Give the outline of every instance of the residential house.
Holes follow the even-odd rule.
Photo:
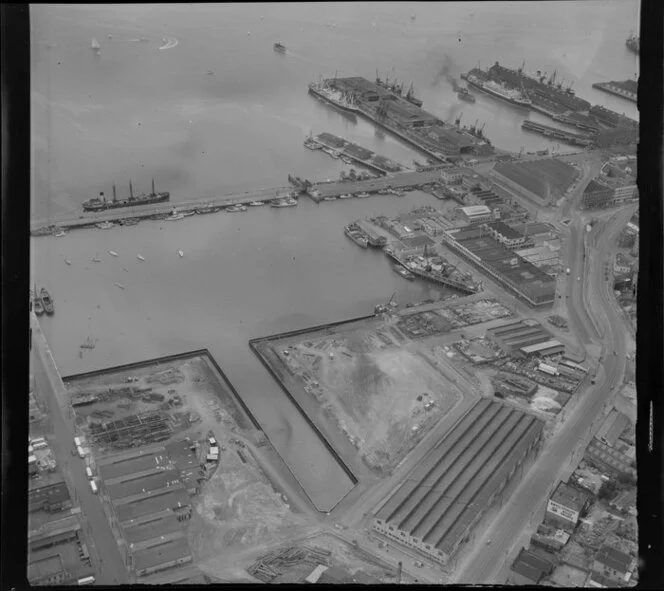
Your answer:
[[[581,513],[588,505],[590,501],[590,496],[587,492],[580,489],[561,482],[552,495],[547,504],[544,523],[568,531],[573,531],[577,524]]]
[[[630,556],[610,546],[605,544],[600,549],[595,556],[592,569],[593,573],[599,574],[612,586],[627,583],[635,566],[635,560]]]

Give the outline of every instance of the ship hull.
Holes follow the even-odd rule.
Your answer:
[[[169,201],[170,197],[170,193],[160,193],[144,199],[140,198],[132,200],[124,200],[95,203],[83,203],[83,211],[102,211],[121,208],[160,203]]]
[[[324,94],[318,91],[314,88],[310,86],[309,89],[309,93],[318,98],[332,105],[341,110],[354,114],[360,110],[357,107],[345,105],[331,99]]]
[[[363,248],[368,248],[368,240],[356,234],[348,229],[345,229],[345,235],[353,241],[354,243]]]
[[[521,109],[530,110],[532,103],[525,103],[511,99],[500,94],[492,90],[469,79],[468,78],[467,82],[474,87],[479,90],[485,93],[511,105]]]

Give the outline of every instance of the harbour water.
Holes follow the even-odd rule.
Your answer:
[[[444,78],[495,60],[516,67],[526,58],[526,69],[558,70],[583,97],[636,118],[636,105],[591,89],[592,82],[633,77],[637,59],[624,48],[624,39],[636,28],[637,2],[537,3],[333,4],[105,6],[33,6],[33,217],[77,210],[81,202],[116,183],[121,194],[130,177],[136,190],[147,190],[154,175],[158,190],[170,190],[173,201],[286,184],[288,173],[312,179],[337,178],[345,164],[301,146],[307,133],[329,131],[403,163],[422,157],[364,121],[337,112],[309,97],[305,86],[319,74],[374,77],[376,68],[414,84],[425,108],[449,121],[463,110],[465,122],[486,121],[485,133],[501,148],[536,150],[553,144],[519,129],[524,117],[537,118],[481,95],[473,105],[460,102]],[[207,347],[263,426],[271,440],[319,498],[339,498],[349,487],[349,481],[247,346],[248,339],[366,314],[396,291],[402,303],[438,296],[441,290],[419,281],[409,282],[398,276],[382,253],[360,249],[343,235],[343,226],[358,217],[393,214],[436,199],[420,192],[401,199],[388,195],[316,205],[303,197],[296,209],[250,208],[247,213],[195,216],[176,222],[144,222],[132,227],[75,231],[63,237],[32,238],[33,282],[47,287],[55,299],[56,316],[40,320],[61,372],[66,375]],[[95,349],[79,356],[79,346],[90,336],[99,340]],[[286,55],[273,53],[272,44],[280,39],[287,47]],[[93,36],[100,41],[100,55],[89,49]]]

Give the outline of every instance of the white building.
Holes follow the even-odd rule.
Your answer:
[[[475,205],[471,206],[461,207],[460,210],[469,223],[476,223],[492,221],[493,217],[491,209],[484,205]]]

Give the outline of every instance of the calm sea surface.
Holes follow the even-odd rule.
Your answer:
[[[460,103],[445,78],[497,60],[509,66],[558,73],[583,97],[638,119],[636,105],[591,89],[593,82],[631,78],[638,65],[623,43],[638,21],[638,2],[507,3],[285,4],[122,6],[33,6],[32,127],[34,172],[31,200],[34,218],[77,209],[82,201],[117,184],[119,194],[127,193],[130,178],[136,190],[148,190],[153,176],[158,190],[170,190],[173,201],[286,184],[288,172],[312,179],[336,178],[345,165],[301,146],[307,133],[332,132],[407,164],[422,157],[361,119],[353,120],[311,99],[306,84],[321,75],[374,77],[376,70],[414,85],[426,109],[449,121],[462,112],[465,123],[486,122],[485,132],[500,148],[533,150],[552,146],[547,140],[519,130],[524,117],[541,120],[480,94],[475,104]],[[417,281],[407,282],[393,272],[382,254],[359,249],[343,235],[343,224],[362,216],[396,213],[436,199],[416,192],[405,199],[377,197],[316,205],[305,199],[292,209],[254,208],[245,213],[195,216],[176,223],[145,222],[125,229],[74,231],[65,237],[32,239],[34,281],[47,287],[55,298],[56,316],[41,321],[63,375],[204,347],[210,350],[311,493],[324,503],[335,499],[351,486],[248,348],[250,338],[370,313],[375,305],[397,291],[401,303],[436,296],[439,291]],[[79,346],[89,335],[99,339],[96,349],[79,358]],[[287,56],[272,52],[275,40],[288,46]],[[102,45],[99,57],[90,48],[93,36]],[[95,254],[104,260],[99,265],[89,261]]]

